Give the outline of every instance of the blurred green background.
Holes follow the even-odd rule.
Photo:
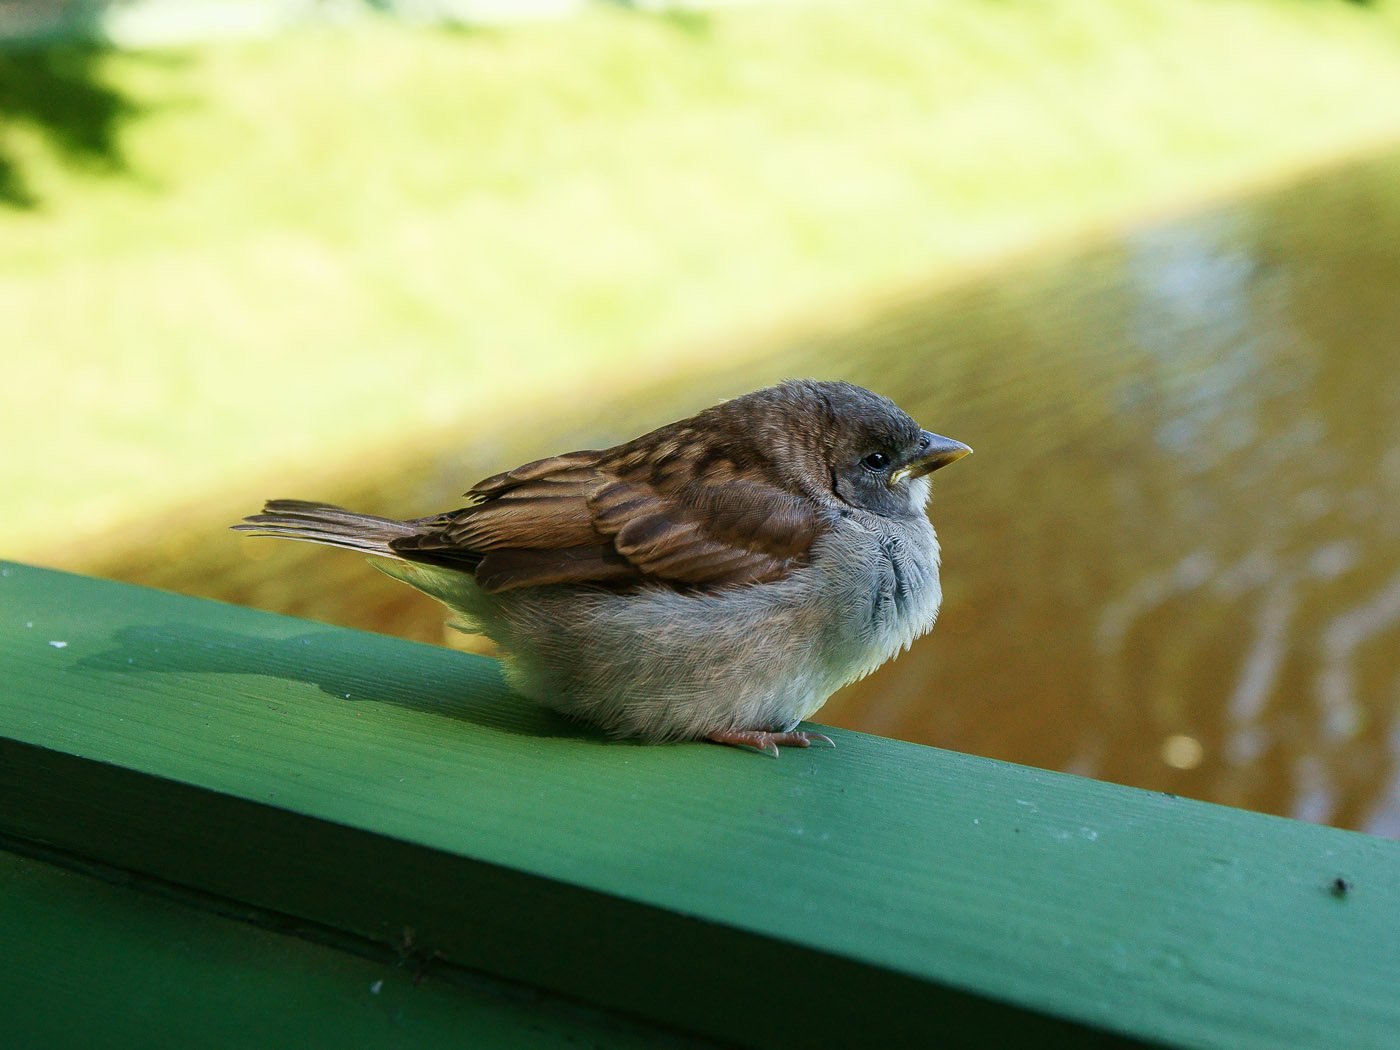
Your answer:
[[[573,2],[554,18],[487,20],[484,4],[0,3],[0,390],[0,553],[441,642],[440,611],[338,552],[244,540],[223,527],[271,496],[319,497],[404,516],[447,508],[479,476],[567,447],[599,447],[788,374],[853,379],[896,397],[930,428],[969,441],[979,456],[938,477],[932,513],[945,543],[947,601],[940,627],[899,663],[835,699],[821,717],[858,728],[1389,834],[1400,834],[1400,6],[1324,0],[786,3],[653,8]]]

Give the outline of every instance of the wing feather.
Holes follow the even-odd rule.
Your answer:
[[[767,476],[761,463],[747,473],[736,466],[737,457],[716,452],[694,431],[675,424],[613,451],[582,451],[532,462],[480,481],[467,494],[478,502],[461,510],[418,522],[421,531],[390,544],[396,553],[413,560],[436,561],[471,567],[480,586],[489,592],[558,583],[595,583],[621,587],[660,583],[701,589],[777,579],[805,561],[813,542],[829,524],[813,503]]]

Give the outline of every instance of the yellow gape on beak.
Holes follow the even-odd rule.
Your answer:
[[[969,446],[961,442],[925,431],[919,451],[912,460],[891,472],[888,485],[894,486],[908,479],[923,476],[959,460],[973,451]]]

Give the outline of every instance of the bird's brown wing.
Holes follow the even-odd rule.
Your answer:
[[[392,544],[397,553],[412,559],[457,563],[472,569],[479,585],[489,592],[554,583],[601,583],[624,586],[651,581],[701,588],[774,580],[802,563],[827,523],[812,502],[784,490],[757,470],[743,470],[722,456],[709,455],[692,434],[680,431],[663,440],[655,433],[650,442],[606,451],[578,452],[530,463],[478,483],[468,494],[480,501],[476,506],[422,522],[420,533]]]

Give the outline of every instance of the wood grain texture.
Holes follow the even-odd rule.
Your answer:
[[[1175,1046],[1387,1046],[1400,1026],[1400,844],[1372,837],[836,730],[837,750],[787,751],[779,761],[703,744],[648,746],[608,742],[509,695],[492,662],[445,650],[117,584],[6,564],[0,571],[0,832],[390,943],[411,925],[421,946],[450,960],[708,1036],[772,1047],[842,1036],[912,1046],[936,1031],[948,1045],[984,1045],[992,1038],[1074,1045],[1127,1038]]]
[[[425,1050],[483,1046],[546,1048],[593,1046],[695,1050],[700,1044],[617,1022],[615,1018],[481,979],[447,981],[438,970],[425,978],[396,957],[365,957],[226,917],[0,849],[0,1008],[6,1046],[23,1050],[98,1047],[108,1050],[179,1048],[320,1047]]]

